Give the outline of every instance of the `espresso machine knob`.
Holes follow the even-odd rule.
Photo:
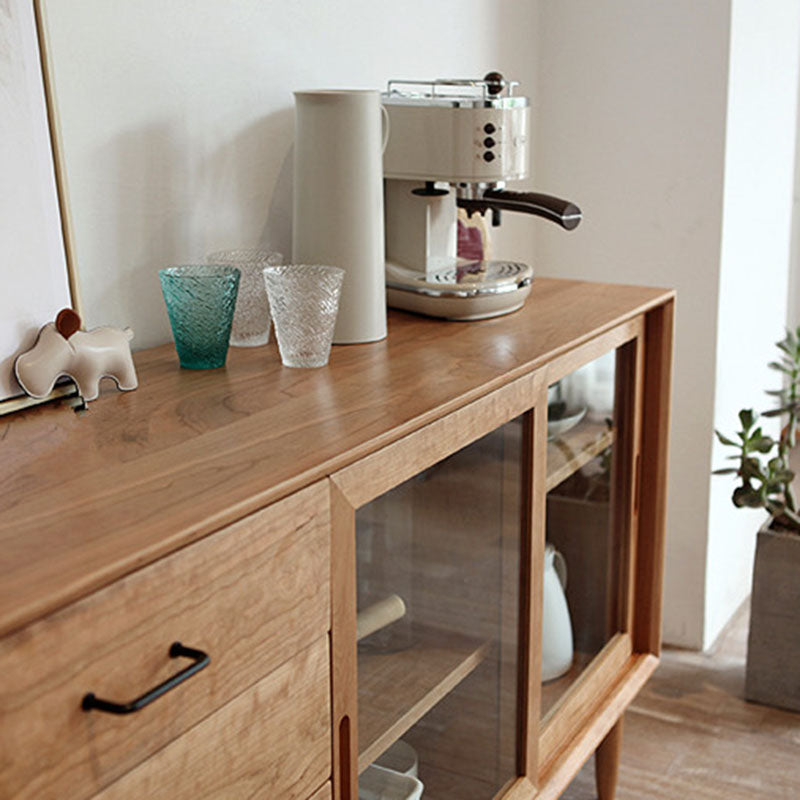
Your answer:
[[[496,95],[502,92],[505,85],[505,81],[501,73],[493,71],[486,74],[483,80],[487,85],[487,89],[490,95]]]

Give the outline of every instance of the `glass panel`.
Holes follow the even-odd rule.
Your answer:
[[[548,418],[546,540],[543,587],[542,674],[542,714],[547,715],[591,661],[623,626],[622,599],[623,536],[620,525],[615,523],[612,499],[616,465],[616,445],[619,422],[615,418],[616,352],[610,352],[550,386],[548,392]]]
[[[360,798],[392,796],[382,782],[408,786],[406,796],[416,796],[405,774],[415,774],[425,787],[424,800],[490,800],[517,772],[517,718],[520,539],[522,515],[522,417],[472,444],[356,511],[359,642],[358,650]],[[375,766],[393,769],[394,774],[377,771]]]

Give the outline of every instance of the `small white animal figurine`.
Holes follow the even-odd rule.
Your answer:
[[[99,393],[99,382],[102,377],[112,377],[120,390],[129,391],[137,388],[138,383],[129,344],[134,332],[129,328],[122,330],[110,327],[101,327],[88,331],[80,331],[81,321],[79,315],[71,309],[62,309],[55,320],[40,329],[35,346],[17,358],[14,367],[18,382],[28,395],[40,399],[48,395],[60,376],[67,376],[76,382],[79,392],[85,401],[95,400]]]

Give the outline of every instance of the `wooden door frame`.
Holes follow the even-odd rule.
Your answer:
[[[592,753],[617,762],[600,766],[616,769],[619,756],[618,747],[609,755],[598,747],[617,730],[625,710],[656,668],[660,651],[669,431],[675,303],[673,297],[644,314],[636,358],[636,389],[640,398],[637,409],[636,436],[638,443],[638,457],[633,476],[631,520],[634,525],[634,548],[630,554],[629,593],[633,599],[628,616],[629,632],[614,638],[601,653],[598,667],[605,674],[606,690],[596,695],[578,727],[573,727],[573,736],[553,746],[550,760],[540,765],[538,800],[556,800]],[[605,666],[608,661],[616,662],[616,675]]]
[[[633,651],[630,622],[634,588],[632,578],[637,535],[636,521],[632,513],[635,506],[633,473],[640,458],[639,450],[640,410],[642,403],[642,377],[645,324],[644,317],[640,315],[554,360],[547,367],[548,386],[606,354],[616,351],[614,429],[616,434],[612,502],[616,505],[611,524],[620,529],[618,535],[623,547],[618,601],[626,612],[621,631],[612,637],[538,726],[539,740],[538,783],[544,782],[568,744],[582,729],[591,715],[596,699],[608,691],[622,673]],[[546,494],[538,495],[541,506],[546,506]],[[543,529],[539,537],[543,547],[546,533]],[[629,420],[629,424],[621,425],[621,419]],[[539,450],[547,450],[540,443]]]
[[[512,420],[538,407],[546,407],[546,385],[543,369],[527,374],[454,411],[330,476],[332,505],[332,619],[331,642],[332,677],[333,775],[334,800],[356,800],[358,747],[357,715],[356,591],[355,510]],[[526,737],[526,754],[520,761],[529,772],[521,775],[514,783],[533,790],[538,736]],[[533,683],[527,679],[521,703],[528,711],[520,721],[524,730],[530,730],[530,713],[535,709],[538,719],[538,705],[527,689]],[[521,549],[536,563],[543,556],[530,540],[532,524],[521,530]],[[540,611],[537,603],[532,608],[521,600],[521,609],[532,616],[521,621],[521,626],[531,632]],[[532,647],[528,646],[524,657],[520,648],[520,665],[529,664]],[[526,492],[522,498],[523,507],[532,507],[532,493]],[[541,594],[537,571],[532,571],[534,592]],[[523,440],[523,459],[529,454]],[[529,519],[531,511],[523,511],[523,519]],[[546,423],[546,413],[537,415]],[[525,430],[533,430],[526,423]]]

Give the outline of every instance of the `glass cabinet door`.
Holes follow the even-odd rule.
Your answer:
[[[545,551],[542,581],[542,681],[541,710],[545,732],[550,721],[568,706],[579,684],[586,688],[587,675],[603,655],[612,663],[630,654],[629,594],[632,539],[630,512],[632,493],[631,443],[634,431],[635,342],[629,342],[561,378],[548,387]],[[595,674],[596,690],[612,674]]]
[[[356,510],[356,545],[359,798],[416,797],[421,782],[424,800],[490,800],[517,776],[520,576],[520,545],[523,520],[523,430],[530,420],[520,416]]]

